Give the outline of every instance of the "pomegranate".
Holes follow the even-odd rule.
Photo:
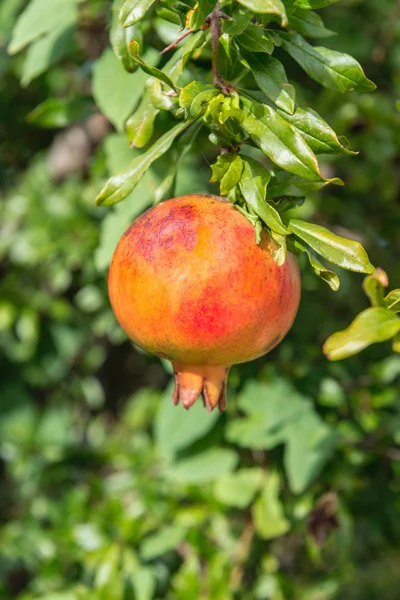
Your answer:
[[[268,234],[263,231],[261,244],[257,245],[253,226],[228,200],[211,195],[189,195],[165,201],[144,213],[130,226],[117,245],[109,271],[109,293],[112,306],[119,323],[131,339],[140,347],[172,362],[175,375],[174,405],[180,401],[187,410],[202,393],[205,406],[210,412],[217,404],[221,411],[225,409],[227,375],[231,365],[252,360],[268,352],[279,343],[291,327],[297,311],[300,297],[300,278],[296,258],[289,252],[284,264],[278,267],[271,254],[275,246]]]

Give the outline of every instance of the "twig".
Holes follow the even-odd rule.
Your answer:
[[[245,567],[244,564],[249,553],[254,536],[254,526],[252,520],[249,520],[245,526],[241,535],[237,555],[236,563],[232,571],[230,581],[230,587],[232,591],[237,591],[240,586],[243,576]]]
[[[160,54],[163,54],[167,52],[177,46],[179,42],[185,38],[189,35],[193,33],[193,30],[189,29],[180,36],[173,42],[168,46],[161,51]]]
[[[211,37],[212,57],[212,71],[213,85],[220,87],[221,83],[221,79],[217,67],[217,55],[220,33],[221,35],[220,12],[218,2],[214,9],[209,16],[210,24]]]

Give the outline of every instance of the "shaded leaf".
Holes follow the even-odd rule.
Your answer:
[[[154,145],[150,147],[147,151],[133,161],[130,168],[110,178],[97,197],[96,202],[97,205],[105,206],[112,205],[123,200],[137,185],[144,174],[155,160],[167,152],[178,135],[186,129],[193,121],[185,121],[177,124],[158,139]]]
[[[115,56],[111,48],[108,48],[96,62],[93,71],[93,95],[96,102],[100,109],[115,126],[118,131],[122,131],[124,124],[140,97],[147,77],[141,70],[133,74],[127,73]],[[147,55],[150,61],[155,59],[155,52],[153,51]]]
[[[281,196],[292,196],[301,198],[307,195],[318,191],[330,182],[324,181],[315,182],[307,181],[293,174],[282,171],[277,173],[272,176],[267,190],[267,198],[275,198]]]
[[[119,16],[121,23],[123,27],[127,27],[133,25],[142,19],[155,2],[157,0],[125,0],[125,1],[120,11]]]
[[[259,14],[271,14],[276,15],[280,18],[282,26],[287,26],[287,16],[284,4],[281,0],[237,0],[240,4],[252,11]]]
[[[153,104],[150,98],[149,91],[145,90],[140,103],[137,109],[129,118],[126,122],[125,126],[130,147],[134,147],[141,148],[147,145],[153,135],[155,119],[159,111]]]
[[[374,268],[370,262],[367,253],[359,242],[338,236],[321,226],[294,219],[289,219],[286,223],[290,231],[311,247],[314,250],[330,262],[348,270],[364,273],[372,273]]]
[[[241,9],[234,12],[229,20],[222,20],[222,32],[231,36],[238,36],[246,29],[250,22],[252,18],[252,12]]]
[[[124,0],[114,0],[112,11],[112,16],[110,32],[110,42],[116,56],[122,64],[126,71],[133,72],[138,66],[129,54],[128,45],[132,40],[136,40],[141,46],[143,37],[140,27],[136,25],[124,28],[121,24],[119,18],[119,11]]]
[[[176,550],[181,541],[186,537],[186,530],[184,527],[177,525],[167,525],[162,527],[156,532],[153,534],[148,536],[142,541],[140,549],[140,555],[143,560],[151,560],[172,550]]]
[[[293,86],[288,83],[286,73],[281,62],[274,58],[267,55],[253,55],[242,51],[242,55],[248,62],[255,79],[259,87],[266,95],[270,99],[280,108],[284,111],[292,114],[295,109],[295,90]]]
[[[298,494],[304,491],[307,487],[318,474],[325,463],[332,456],[338,439],[336,433],[312,410],[303,413],[286,431],[286,443],[284,455],[284,465],[291,491]]]
[[[297,5],[299,8],[310,9],[320,9],[335,3],[339,1],[340,0],[296,0]]]
[[[189,28],[195,31],[204,25],[208,16],[214,8],[217,0],[197,0],[195,8],[191,14],[189,25]]]
[[[214,491],[215,496],[218,501],[228,506],[233,506],[237,508],[246,508],[251,502],[255,494],[260,487],[263,479],[263,472],[261,468],[253,467],[255,468],[244,468],[229,474],[224,475],[216,481]]]
[[[28,122],[37,126],[47,128],[63,128],[75,121],[83,120],[89,116],[93,110],[90,102],[82,98],[78,98],[70,100],[63,98],[48,98],[37,106],[28,114],[26,118]]]
[[[313,251],[299,243],[297,240],[294,240],[294,245],[295,249],[306,253],[308,257],[311,266],[315,274],[323,280],[335,291],[339,290],[340,285],[340,281],[338,275],[334,272],[326,268],[318,259],[315,255]]]
[[[268,33],[260,26],[251,23],[242,34],[239,35],[236,39],[240,46],[241,46],[247,50],[258,53],[266,53],[271,54],[275,48],[272,40]]]
[[[279,214],[265,199],[266,189],[269,179],[269,174],[260,163],[254,160],[246,158],[244,162],[243,174],[239,183],[240,189],[247,203],[251,208],[269,228],[279,234],[286,235],[288,231],[281,219]]]
[[[10,43],[8,47],[8,51],[11,55],[17,53],[30,43],[41,36],[63,29],[77,22],[78,14],[75,0],[61,0],[49,3],[48,0],[32,0],[19,17],[14,27]]]
[[[375,84],[371,81],[367,79],[360,65],[354,58],[349,55],[321,47],[313,47],[303,38],[299,34],[278,33],[282,41],[282,46],[303,69],[310,77],[325,87],[329,88],[342,93],[353,91],[363,92],[372,91],[376,88]]]
[[[238,455],[232,450],[221,448],[210,448],[200,453],[190,457],[177,461],[166,470],[165,475],[170,479],[177,482],[187,484],[200,484],[214,480],[232,471],[235,467],[238,461]]]
[[[306,37],[316,37],[318,38],[329,37],[336,34],[335,33],[325,28],[324,24],[320,16],[316,13],[310,10],[297,9],[289,18],[289,28],[293,29],[298,33]]]
[[[365,293],[368,297],[370,301],[372,306],[381,306],[385,307],[385,297],[384,288],[388,286],[388,278],[386,273],[382,269],[378,268],[376,270],[365,278],[363,282],[363,289]]]
[[[290,524],[284,514],[283,507],[279,499],[280,481],[278,473],[271,471],[267,475],[260,497],[256,501],[253,507],[252,512],[255,528],[258,535],[264,539],[272,539],[280,536],[287,532],[290,528]]]
[[[373,343],[384,342],[396,336],[400,331],[400,319],[389,310],[381,307],[372,307],[360,313],[347,329],[333,334],[326,341],[323,347],[324,354],[331,360],[340,360],[356,354]]]

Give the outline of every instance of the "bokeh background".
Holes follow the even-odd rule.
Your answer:
[[[148,600],[155,599],[180,600],[398,600],[400,592],[400,356],[392,354],[390,343],[374,346],[345,362],[329,363],[320,349],[328,335],[346,326],[368,304],[359,274],[341,273],[342,288],[335,294],[302,263],[303,296],[297,321],[287,338],[267,357],[233,368],[229,382],[228,412],[208,415],[199,404],[188,413],[172,406],[169,365],[133,347],[119,327],[110,309],[106,285],[108,264],[117,240],[132,219],[153,201],[153,193],[165,170],[161,159],[129,199],[112,209],[94,208],[94,199],[107,177],[123,168],[133,157],[124,136],[99,111],[98,59],[108,47],[109,1],[95,0],[79,3],[79,21],[46,58],[39,54],[27,65],[26,53],[7,55],[10,32],[25,0],[1,0],[0,15],[0,598],[6,600]],[[373,262],[387,271],[392,288],[400,285],[400,4],[392,0],[343,0],[321,12],[327,27],[338,33],[320,43],[354,55],[379,87],[373,94],[339,96],[311,82],[287,56],[284,60],[290,81],[295,85],[300,102],[317,110],[361,154],[321,160],[326,171],[344,179],[346,188],[327,188],[309,198],[297,214],[363,241]],[[217,191],[209,182],[212,149],[203,140],[181,167],[177,193]],[[159,35],[167,39],[170,33],[160,27]]]

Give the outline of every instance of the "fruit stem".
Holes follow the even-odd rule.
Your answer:
[[[205,408],[210,412],[217,406],[222,413],[226,407],[226,395],[227,379],[229,367],[221,365],[216,366],[212,365],[203,365],[199,366],[173,362],[174,375],[175,379],[175,386],[172,399],[174,405],[177,405],[180,400],[185,410],[188,410],[195,402],[200,395],[202,395]]]

